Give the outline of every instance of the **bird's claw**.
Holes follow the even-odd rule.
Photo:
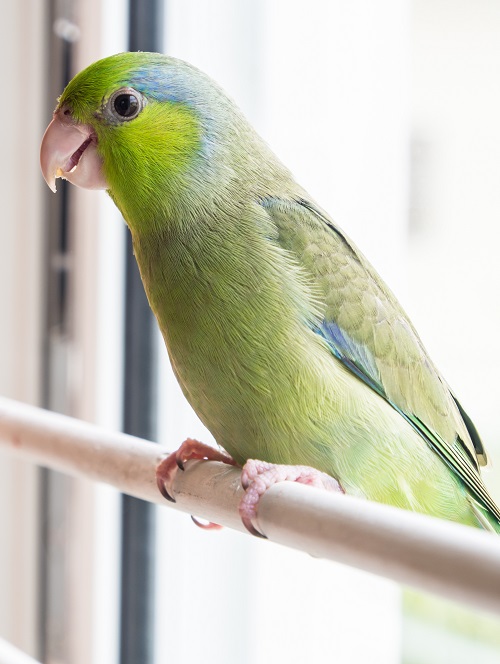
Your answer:
[[[241,484],[245,492],[239,506],[240,517],[247,530],[252,534],[262,538],[267,538],[253,525],[257,518],[257,512],[260,499],[269,487],[276,483],[284,481],[292,481],[321,488],[330,491],[344,493],[343,487],[334,478],[316,469],[306,466],[297,466],[281,465],[250,459],[243,467],[241,477]]]
[[[264,534],[258,530],[254,524],[257,520],[257,512],[260,499],[269,487],[278,482],[287,481],[293,481],[318,487],[329,491],[344,492],[340,484],[332,477],[322,472],[307,466],[297,466],[279,465],[257,460],[249,459],[244,466],[241,475],[241,485],[244,490],[244,494],[239,505],[239,511],[242,522],[246,529],[253,535],[260,538],[267,538]],[[173,485],[175,476],[179,469],[183,471],[188,460],[195,459],[202,459],[219,461],[232,465],[238,465],[229,455],[193,439],[186,439],[176,452],[169,455],[161,461],[157,468],[156,473],[158,487],[162,495],[170,502],[176,502],[173,493]],[[203,522],[192,515],[193,522],[199,527],[206,530],[221,529],[220,525],[210,522]]]
[[[210,446],[204,444],[194,439],[188,438],[181,445],[177,451],[172,453],[162,460],[157,467],[156,472],[157,485],[162,495],[171,502],[176,502],[173,493],[173,485],[178,469],[184,471],[186,461],[194,459],[204,459],[224,462],[228,464],[235,465],[234,460],[228,455]]]
[[[200,528],[204,530],[218,530],[222,529],[222,526],[218,524],[208,521],[203,521],[196,517],[192,515],[191,514],[191,518],[194,524]]]
[[[175,503],[176,501],[174,497],[170,495],[166,488],[166,484],[164,480],[157,475],[157,485],[160,492],[163,496],[164,498],[170,502]]]

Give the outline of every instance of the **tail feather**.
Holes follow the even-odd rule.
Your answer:
[[[486,530],[500,535],[500,521],[489,511],[475,501],[471,499],[471,506],[474,513],[480,525]]]

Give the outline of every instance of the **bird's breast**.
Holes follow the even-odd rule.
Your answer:
[[[281,446],[275,442],[306,434],[298,423],[310,418],[321,423],[321,412],[327,393],[331,392],[331,376],[325,365],[332,362],[331,356],[304,317],[308,294],[302,293],[284,253],[272,244],[264,233],[249,230],[243,220],[239,227],[209,228],[192,236],[180,236],[151,243],[135,237],[134,248],[147,294],[165,340],[175,372],[188,400],[219,443],[238,459],[259,455],[270,459]]]

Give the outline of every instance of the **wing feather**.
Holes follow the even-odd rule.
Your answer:
[[[500,511],[491,498],[479,475],[479,463],[486,460],[484,449],[474,426],[431,361],[417,333],[395,297],[362,254],[322,210],[309,201],[269,198],[260,201],[276,226],[278,243],[290,253],[308,275],[319,292],[318,297],[324,306],[324,318],[316,330],[328,343],[334,355],[357,376],[391,404],[425,440],[467,487],[474,498],[500,521]]]

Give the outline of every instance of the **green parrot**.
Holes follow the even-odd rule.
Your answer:
[[[176,377],[188,401],[228,456],[189,439],[158,470],[159,485],[167,496],[175,467],[188,458],[217,458],[243,466],[242,482],[247,492],[240,509],[245,523],[251,531],[260,496],[268,485],[283,478],[299,481],[500,533],[500,511],[482,481],[478,466],[486,464],[486,454],[475,427],[432,362],[414,328],[395,297],[357,247],[297,183],[222,90],[203,73],[183,61],[153,53],[121,53],[96,62],[77,75],[63,91],[41,146],[41,167],[47,183],[55,192],[55,179],[60,176],[81,187],[106,189],[127,222],[147,297],[160,326]]]

